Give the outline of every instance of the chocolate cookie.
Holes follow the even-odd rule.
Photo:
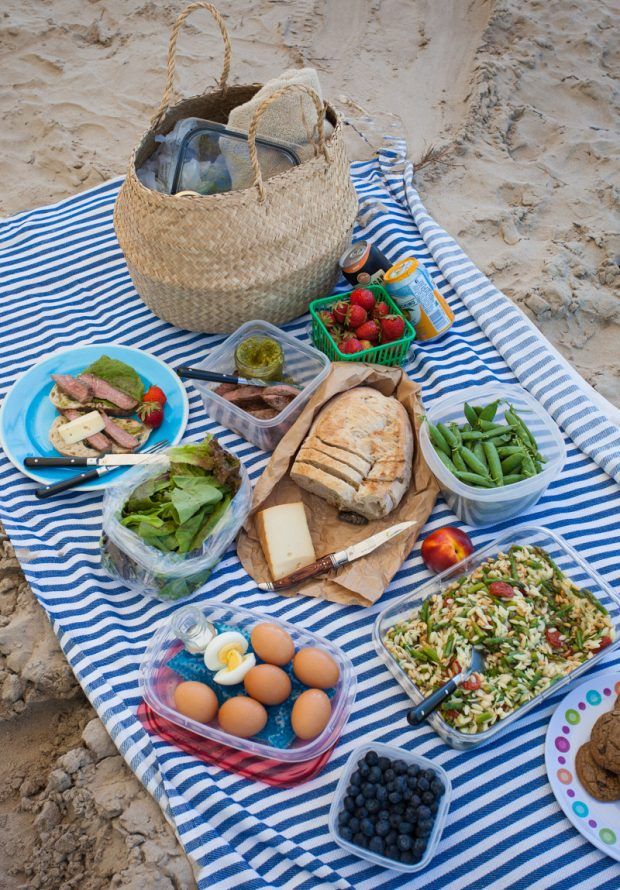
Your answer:
[[[576,771],[580,781],[591,796],[602,802],[608,802],[620,800],[620,777],[599,765],[592,757],[592,745],[589,741],[578,750],[575,760]]]
[[[620,711],[613,710],[600,716],[594,726],[591,733],[591,754],[594,760],[602,767],[614,773],[620,774]]]

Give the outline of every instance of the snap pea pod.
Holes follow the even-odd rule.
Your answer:
[[[470,469],[472,471],[484,477],[487,476],[488,472],[486,466],[478,459],[473,451],[464,445],[459,448],[459,452],[464,461]]]
[[[502,459],[510,456],[516,454],[523,454],[524,448],[520,445],[499,445],[498,448],[498,454]]]
[[[536,475],[536,470],[532,459],[528,453],[524,458],[522,462],[521,469],[523,474],[527,477],[531,477]]]
[[[487,488],[495,488],[494,484],[489,477],[466,471],[457,471],[456,476],[459,480],[464,482],[467,484]]]
[[[482,409],[479,416],[481,421],[493,421],[494,418],[501,400],[499,399],[489,404]]]
[[[467,471],[467,467],[459,451],[455,450],[452,454],[452,458],[453,462],[457,468],[458,471],[462,472]]]
[[[458,441],[455,437],[451,429],[442,422],[438,422],[437,427],[440,432],[450,448],[455,450],[458,446]]]
[[[466,430],[461,433],[463,441],[479,441],[485,438],[485,434],[479,430]]]
[[[504,485],[510,485],[522,481],[527,477],[522,474],[509,474],[504,476]]]
[[[450,454],[450,447],[439,429],[434,425],[429,422],[428,427],[429,437],[435,448],[449,456]]]
[[[483,419],[482,416],[479,420],[479,428],[484,431],[489,432],[495,431],[503,433],[507,432],[506,431],[506,426],[502,424],[495,423],[491,421]]]
[[[485,441],[483,444],[485,454],[492,478],[497,486],[502,486],[504,483],[502,468],[496,446],[490,441]]]
[[[478,423],[478,414],[476,411],[469,403],[465,402],[463,409],[466,418],[473,428],[477,427]]]
[[[483,465],[484,464],[486,468],[488,473],[488,466],[487,461],[482,443],[476,442],[472,448],[473,452]]]
[[[516,451],[501,460],[501,468],[504,473],[508,474],[520,467],[525,456],[524,452]]]
[[[454,474],[457,472],[457,468],[451,458],[442,451],[438,450],[436,452],[438,456],[442,462],[450,472]]]
[[[533,449],[537,450],[537,444],[533,435],[525,423],[515,410],[513,406],[510,406],[505,412],[505,417],[508,424],[519,432],[522,437],[526,440]]]
[[[455,422],[450,422],[450,428],[459,446],[462,444],[461,432],[458,426]]]

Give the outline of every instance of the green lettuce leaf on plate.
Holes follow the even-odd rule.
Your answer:
[[[116,388],[124,392],[141,402],[144,395],[144,386],[141,379],[131,366],[119,360],[103,355],[83,371],[92,374],[100,378]]]

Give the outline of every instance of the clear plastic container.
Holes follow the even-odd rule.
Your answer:
[[[284,621],[275,619],[259,612],[217,601],[213,601],[200,607],[207,621],[225,623],[250,632],[255,624],[263,622],[277,623],[287,631],[293,639],[296,650],[304,646],[317,646],[329,653],[339,666],[340,676],[332,702],[331,718],[321,734],[308,742],[297,738],[289,748],[277,748],[252,739],[244,739],[233,736],[219,728],[216,720],[208,724],[202,724],[179,713],[173,706],[174,690],[184,679],[167,665],[168,661],[183,647],[179,635],[184,633],[184,624],[189,629],[195,622],[194,607],[188,607],[177,613],[173,621],[166,622],[153,637],[142,662],[140,673],[141,692],[147,704],[161,717],[201,737],[247,753],[281,762],[298,762],[315,758],[336,743],[347,720],[355,698],[356,682],[351,661],[339,647],[311,632]]]
[[[446,502],[461,521],[473,526],[485,526],[505,521],[525,511],[537,502],[551,482],[558,476],[566,460],[566,451],[563,438],[556,424],[546,411],[521,387],[517,385],[488,384],[484,386],[460,390],[431,404],[425,415],[431,424],[457,422],[460,426],[466,422],[463,410],[464,403],[484,405],[499,399],[505,400],[499,405],[495,420],[503,423],[505,409],[512,404],[523,418],[536,439],[541,453],[546,459],[542,472],[535,476],[507,486],[491,489],[476,488],[459,481],[440,460],[430,440],[426,423],[421,424],[420,443],[426,461],[438,482]]]
[[[452,789],[449,777],[443,768],[429,759],[403,749],[376,742],[372,742],[355,749],[349,757],[335,791],[329,814],[329,830],[333,840],[346,850],[376,865],[407,873],[417,872],[427,867],[435,854],[443,831],[452,797]],[[445,790],[439,804],[432,830],[423,858],[415,864],[404,864],[362,848],[342,838],[337,831],[337,821],[351,776],[360,760],[370,751],[375,751],[380,757],[384,756],[392,760],[401,759],[408,764],[415,764],[424,769],[432,769],[443,782]]]
[[[201,394],[205,409],[209,416],[225,427],[235,432],[264,451],[271,451],[291,427],[312,395],[327,376],[330,368],[330,360],[319,351],[265,321],[255,320],[244,324],[201,362],[194,365],[200,369],[231,375],[235,374],[235,349],[241,341],[251,336],[266,336],[275,340],[281,345],[284,355],[284,376],[301,388],[300,394],[289,403],[276,417],[267,420],[256,418],[239,407],[229,402],[213,391],[219,385],[193,380],[194,384]]]
[[[102,566],[108,575],[143,595],[165,601],[181,599],[188,596],[205,583],[213,569],[233,541],[249,513],[252,499],[251,481],[243,465],[239,465],[241,484],[230,505],[198,552],[191,556],[163,552],[148,544],[133,531],[121,524],[120,517],[123,506],[133,491],[146,480],[162,474],[168,466],[167,458],[162,453],[162,460],[154,464],[136,465],[127,471],[118,482],[104,491],[102,533],[100,544]]]
[[[488,729],[474,734],[461,732],[442,719],[439,711],[435,711],[428,720],[440,737],[453,748],[464,750],[485,744],[533,708],[585,673],[620,645],[620,598],[603,579],[562,537],[543,527],[520,526],[503,533],[492,542],[449,569],[439,574],[413,592],[399,599],[379,614],[373,629],[373,640],[377,653],[401,686],[415,704],[421,703],[425,697],[400,666],[382,642],[389,629],[420,607],[425,599],[444,590],[455,579],[474,570],[489,557],[505,552],[514,544],[539,546],[547,552],[565,574],[579,587],[589,589],[608,611],[615,630],[615,638],[611,644]]]

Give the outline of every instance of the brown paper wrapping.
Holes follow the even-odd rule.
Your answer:
[[[377,601],[410,552],[435,503],[438,487],[423,457],[418,439],[422,408],[419,396],[420,387],[400,369],[367,364],[342,362],[333,364],[329,374],[292,427],[279,443],[254,490],[251,512],[238,538],[237,551],[241,564],[256,582],[270,580],[270,575],[255,528],[254,517],[256,512],[271,506],[303,500],[310,531],[317,557],[342,549],[392,525],[407,520],[417,520],[417,525],[376,550],[371,554],[355,561],[328,576],[317,577],[283,593],[290,596],[299,593],[341,603],[368,606]],[[362,526],[355,526],[338,519],[338,510],[316,495],[299,488],[289,477],[289,469],[317,414],[332,397],[360,385],[371,386],[387,396],[395,395],[406,409],[414,432],[413,472],[410,487],[397,508],[384,519],[369,522]]]

